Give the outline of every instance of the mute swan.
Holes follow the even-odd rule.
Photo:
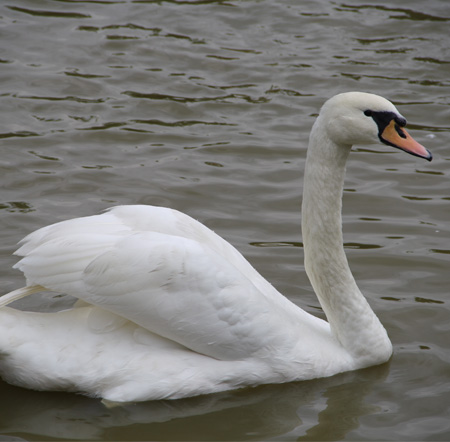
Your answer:
[[[31,313],[5,307],[0,310],[0,373],[7,382],[32,389],[74,391],[116,402],[182,398],[264,383],[279,383],[328,376],[386,362],[392,354],[392,345],[384,328],[359,290],[349,268],[342,244],[341,205],[346,160],[352,145],[382,142],[431,161],[431,153],[411,138],[404,128],[406,121],[390,101],[372,94],[351,92],[337,95],[324,104],[311,132],[304,179],[302,223],[306,271],[329,322],[309,314],[289,301],[258,273],[235,248],[203,225],[184,214],[167,208],[147,206],[119,206],[99,215],[65,221],[39,229],[25,238],[16,254],[23,257],[16,265],[26,276],[27,286],[0,297],[0,307],[34,292],[46,290],[67,293],[81,300],[71,309],[55,313]]]

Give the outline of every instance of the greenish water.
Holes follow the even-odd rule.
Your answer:
[[[171,402],[152,402],[107,409],[97,400],[71,394],[32,392],[0,382],[0,433],[4,439],[51,440],[450,440],[450,319],[449,290],[450,238],[450,52],[450,7],[448,1],[376,1],[78,1],[6,0],[0,4],[0,178],[0,259],[2,294],[24,285],[21,273],[13,270],[15,243],[34,229],[64,219],[96,213],[116,204],[153,204],[174,207],[198,219],[234,244],[278,290],[309,312],[323,315],[303,271],[300,223],[302,176],[309,130],[322,102],[340,91],[359,90],[380,94],[393,101],[409,121],[409,132],[434,153],[432,164],[382,146],[359,147],[350,156],[344,195],[344,231],[347,254],[357,282],[388,331],[394,345],[394,358],[383,366],[315,381],[273,386]],[[33,296],[18,306],[25,309],[42,310],[67,305],[68,299]]]

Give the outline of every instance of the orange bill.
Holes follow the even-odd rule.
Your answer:
[[[381,135],[382,139],[389,144],[411,154],[431,161],[432,157],[430,151],[423,146],[412,138],[405,129],[399,126],[395,121],[396,120],[391,120],[389,124],[385,128]]]

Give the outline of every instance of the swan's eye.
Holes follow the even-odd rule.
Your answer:
[[[370,110],[365,110],[364,113],[364,115],[368,116],[366,117],[371,117],[372,115],[372,111]]]

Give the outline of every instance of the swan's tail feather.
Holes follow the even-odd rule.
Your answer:
[[[32,286],[27,286],[13,291],[8,293],[0,298],[0,308],[4,307],[12,302],[25,297],[34,293],[44,291],[49,291],[45,287],[38,285],[30,285]]]

